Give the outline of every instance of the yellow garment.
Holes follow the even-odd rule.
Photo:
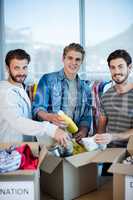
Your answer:
[[[33,97],[35,97],[37,89],[37,83],[34,83],[33,90]]]
[[[73,134],[77,132],[78,131],[78,127],[77,126],[72,119],[68,116],[62,111],[59,111],[58,113],[63,119],[67,125],[67,131]]]
[[[81,153],[86,152],[86,149],[81,145],[76,142],[75,139],[72,139],[73,147],[73,155],[75,155]]]

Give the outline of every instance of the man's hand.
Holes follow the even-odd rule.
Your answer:
[[[109,144],[112,140],[112,135],[109,133],[104,133],[102,134],[96,134],[95,136],[95,140],[97,144]]]
[[[61,116],[57,114],[49,113],[48,117],[48,121],[49,121],[55,124],[65,124],[65,123]]]
[[[37,113],[37,114],[39,118],[40,118],[45,121],[48,121],[60,127],[66,127],[67,125],[66,126],[65,122],[61,116],[57,114],[53,113],[48,113],[41,110]]]
[[[81,139],[85,137],[87,137],[87,131],[79,130],[81,131],[77,132],[77,135],[76,133],[75,138],[76,142],[80,143]]]
[[[58,127],[55,133],[54,139],[62,146],[66,147],[67,145],[68,140],[68,136],[66,132],[59,128]]]

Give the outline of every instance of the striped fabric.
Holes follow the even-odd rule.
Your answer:
[[[112,87],[102,96],[101,101],[101,113],[106,116],[108,121],[107,122],[106,132],[113,133],[118,133],[127,131],[129,129],[133,128],[133,89],[129,90],[127,93],[121,94],[117,94],[115,87]],[[119,143],[118,141],[117,143]]]

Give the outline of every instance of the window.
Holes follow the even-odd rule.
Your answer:
[[[133,14],[132,10],[133,6],[133,0],[110,0],[106,1],[106,0],[97,1],[95,0],[91,1],[85,0],[85,27],[86,31],[85,34],[86,52],[87,56],[86,61],[86,69],[88,77],[95,80],[98,79],[109,79],[110,75],[106,61],[109,54],[113,51],[120,48],[125,49],[133,56],[133,47],[132,43],[133,31]]]
[[[34,0],[36,1],[30,0],[24,0],[20,1],[16,0],[5,0],[5,14],[6,36],[6,52],[11,49],[18,48],[23,48],[29,52],[31,56],[32,60],[31,65],[31,72],[38,80],[42,74],[50,72],[55,71],[62,67],[62,52],[63,48],[71,42],[76,41],[74,42],[79,42],[79,15],[78,0],[69,0],[65,1],[59,0]]]
[[[110,79],[110,75],[106,61],[109,54],[113,51],[119,48],[126,49],[131,55],[133,58],[133,47],[132,43],[133,27],[133,11],[132,13],[133,4],[133,0],[103,0],[99,1],[95,0],[69,0],[65,1],[59,0],[20,0],[22,1],[14,0],[4,0],[4,4],[6,39],[6,52],[15,48],[23,48],[30,53],[32,61],[30,70],[32,75],[37,79],[45,73],[56,71],[62,67],[62,52],[64,47],[71,42],[80,42],[79,37],[81,33],[85,33],[85,38],[81,38],[85,41],[86,57],[86,62],[80,72],[83,78],[90,79]],[[85,26],[79,25],[79,14],[84,4],[85,1],[85,11],[83,8],[83,22],[85,22]],[[79,8],[79,1],[81,6]]]

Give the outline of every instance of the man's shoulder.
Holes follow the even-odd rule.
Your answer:
[[[7,81],[6,80],[2,80],[1,82],[0,80],[0,90],[2,90],[5,89],[3,90],[10,88],[11,88],[11,84]]]
[[[59,72],[58,70],[57,72],[53,72],[44,74],[41,79],[43,80],[52,81],[58,78]]]
[[[102,94],[101,98],[103,99],[104,98],[110,97],[110,94],[111,96],[113,92],[114,94],[114,87],[113,86],[109,88],[106,92]]]
[[[19,91],[20,89],[20,88],[8,82],[9,81],[3,80],[5,81],[0,81],[0,94],[4,95],[5,94],[9,93],[10,90],[10,93],[14,93],[15,91],[15,93]]]
[[[53,72],[44,74],[44,76],[50,77],[57,76],[59,73],[59,71],[55,71],[57,72]]]
[[[133,94],[133,88],[128,91],[130,94]]]
[[[1,80],[0,82],[0,86],[3,85],[7,85],[8,83],[9,82],[5,80]]]
[[[11,96],[13,89],[12,85],[7,81],[0,81],[0,101],[2,101],[2,104],[5,103],[7,95],[10,95]],[[5,101],[2,100],[5,99]]]

